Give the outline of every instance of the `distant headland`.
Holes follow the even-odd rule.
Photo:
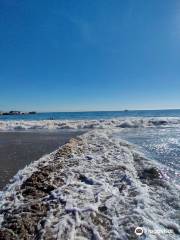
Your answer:
[[[38,112],[32,111],[28,112],[16,111],[12,111],[6,112],[0,111],[0,115],[24,115],[31,114],[35,114]]]

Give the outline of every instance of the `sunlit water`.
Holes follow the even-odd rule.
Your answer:
[[[129,129],[125,129],[121,132],[120,136],[121,138],[130,142],[138,146],[139,150],[144,152],[146,156],[155,160],[162,164],[163,169],[167,174],[170,178],[171,180],[175,180],[177,182],[179,181],[180,173],[180,127],[154,127],[152,128],[143,128]]]

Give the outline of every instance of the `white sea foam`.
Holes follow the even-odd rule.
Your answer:
[[[25,120],[17,121],[0,121],[0,131],[19,130],[43,129],[89,129],[120,128],[127,128],[161,126],[176,125],[180,125],[180,118],[175,118],[171,117],[167,118],[163,117],[159,118],[136,118],[132,117],[134,118],[119,118],[104,120],[105,119],[99,120],[75,120],[77,121],[71,120],[49,120],[27,121],[23,121]]]
[[[40,200],[49,204],[49,209],[44,221],[44,225],[39,224],[38,227],[41,239],[46,239],[48,233],[51,233],[52,239],[109,239],[130,240],[135,239],[134,230],[138,225],[144,228],[146,239],[153,240],[165,239],[173,240],[178,239],[179,233],[178,217],[179,199],[179,193],[175,186],[171,186],[165,179],[159,179],[143,181],[138,175],[147,169],[158,167],[158,164],[146,158],[141,153],[137,152],[133,145],[114,137],[113,130],[109,129],[104,130],[100,129],[92,130],[84,134],[80,137],[80,141],[69,158],[60,155],[58,159],[54,160],[55,152],[40,159],[19,172],[15,177],[13,183],[9,185],[1,195],[1,209],[12,211],[25,204],[20,188],[22,184],[40,166],[49,165],[64,164],[62,168],[50,173],[50,177],[53,181],[57,176],[62,176],[64,182],[64,186],[58,186],[47,196]],[[128,124],[137,126],[140,123],[150,126],[159,122],[154,123],[150,120],[133,120]],[[113,120],[109,121],[104,121],[100,124],[116,127],[126,123],[119,120]],[[97,121],[83,122],[84,127],[92,125],[97,127]],[[82,122],[69,122],[68,120],[67,124],[78,128]],[[3,212],[0,216],[2,224],[4,219]],[[171,230],[169,234],[167,236],[167,230]],[[169,124],[169,120],[165,121]],[[154,230],[155,234],[151,234]],[[19,192],[18,196],[15,194]]]

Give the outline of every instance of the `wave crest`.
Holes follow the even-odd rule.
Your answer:
[[[133,118],[129,119],[123,118],[125,119],[120,119],[98,120],[79,120],[75,121],[67,120],[49,120],[27,121],[0,121],[0,130],[2,131],[17,130],[22,130],[43,129],[95,129],[116,128],[134,128],[143,127],[164,126],[171,126],[175,125],[180,124],[180,118]]]

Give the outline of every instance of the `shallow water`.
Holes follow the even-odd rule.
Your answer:
[[[140,151],[144,152],[146,156],[158,161],[159,163],[163,164],[163,170],[171,179],[172,180],[176,180],[176,182],[178,182],[180,175],[180,127],[176,126],[177,127],[155,127],[126,129],[125,129],[119,134],[120,138],[121,138],[130,142],[137,145]]]

